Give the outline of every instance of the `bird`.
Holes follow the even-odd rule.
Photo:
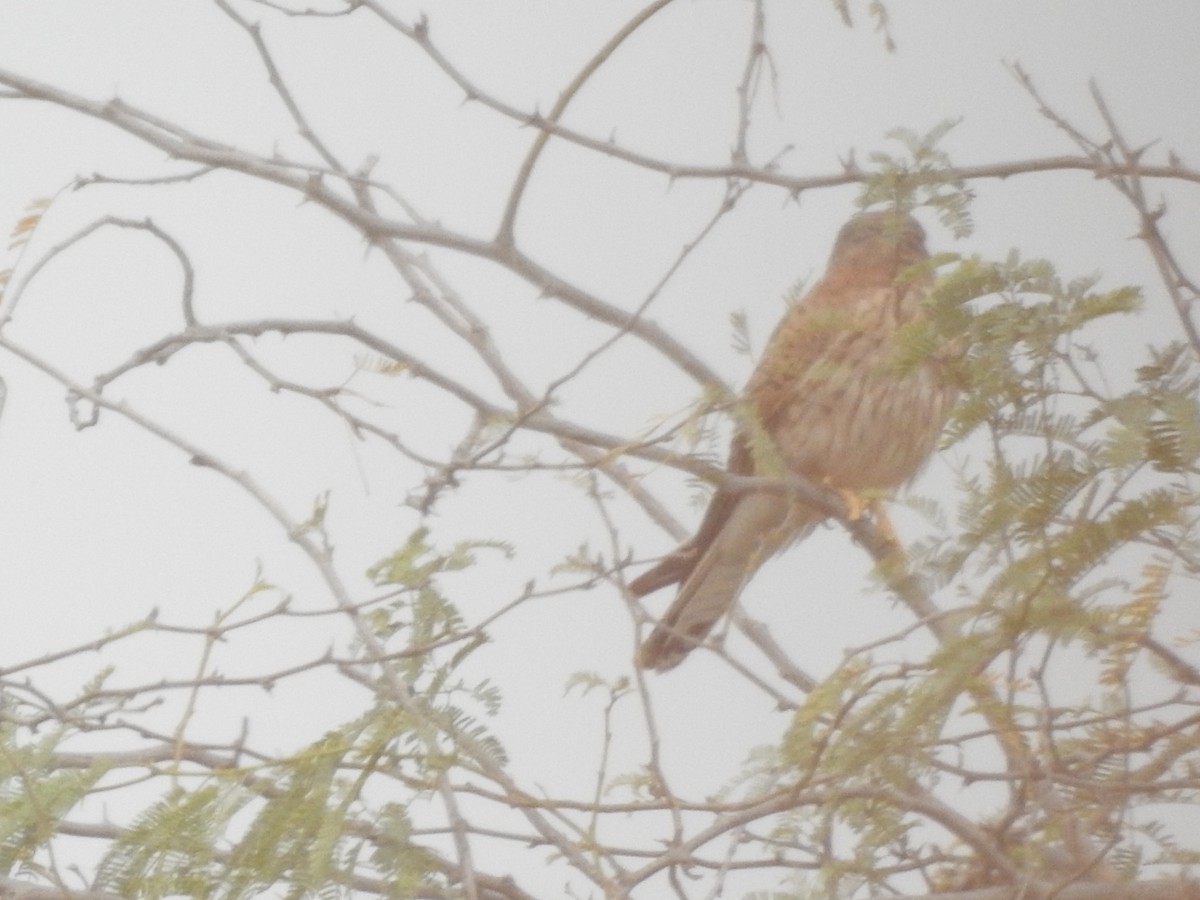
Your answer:
[[[839,231],[824,275],[787,311],[769,339],[735,411],[736,426],[727,466],[731,474],[777,478],[795,476],[839,491],[849,502],[853,519],[862,514],[864,495],[895,489],[912,479],[934,452],[957,395],[942,354],[934,351],[912,366],[898,364],[904,345],[900,330],[928,316],[926,300],[933,280],[923,227],[909,212],[890,209],[856,213]],[[677,666],[728,612],[753,574],[768,558],[810,533],[827,513],[787,492],[737,491],[718,487],[694,536],[628,585],[636,598],[676,583],[681,585],[674,600],[638,651],[635,662],[639,668],[664,672]]]

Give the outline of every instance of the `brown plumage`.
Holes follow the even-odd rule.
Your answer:
[[[825,275],[781,320],[748,384],[727,468],[738,475],[783,476],[793,472],[817,483],[852,492],[895,488],[913,477],[933,451],[957,392],[943,378],[938,360],[929,359],[903,374],[896,369],[897,330],[925,314],[922,305],[932,276],[912,267],[928,259],[922,227],[909,215],[895,212],[874,212],[855,215],[839,232]],[[736,494],[718,489],[695,536],[629,585],[637,597],[677,582],[682,585],[676,598],[637,655],[639,667],[662,670],[674,667],[709,633],[759,566],[786,545],[808,533],[826,514],[785,494],[761,492]]]

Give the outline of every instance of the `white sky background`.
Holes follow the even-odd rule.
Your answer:
[[[964,119],[942,145],[962,165],[1076,153],[1074,146],[1038,113],[1001,61],[1022,62],[1052,104],[1095,136],[1102,132],[1087,90],[1094,76],[1130,140],[1200,159],[1200,6],[1190,1],[967,4],[949,0],[888,3],[899,51],[889,56],[862,8],[851,31],[825,1],[769,3],[767,36],[778,73],[777,93],[761,93],[750,148],[759,164],[792,145],[779,165],[793,175],[834,173],[853,148],[861,164],[896,125],[924,132],[946,118]],[[330,606],[311,571],[264,514],[229,483],[111,415],[81,434],[69,424],[61,390],[18,360],[0,359],[9,399],[0,424],[0,667],[96,636],[158,607],[164,620],[200,625],[250,587],[257,563],[306,610]],[[390,181],[425,215],[466,232],[490,237],[532,132],[470,103],[411,46],[364,12],[342,19],[286,20],[247,3],[315,128],[351,166],[377,153],[377,176]],[[418,310],[377,259],[331,217],[274,189],[224,176],[173,189],[95,187],[58,199],[26,260],[105,213],[154,218],[190,248],[197,266],[197,312],[204,321],[274,316],[355,317],[432,361],[469,374],[475,364]],[[244,35],[210,3],[0,1],[0,67],[101,99],[117,96],[247,150],[301,149]],[[300,519],[325,489],[342,572],[361,590],[364,568],[399,544],[418,520],[401,502],[420,476],[377,447],[358,443],[308,404],[272,395],[225,351],[196,348],[116,386],[120,396],[255,475]],[[633,309],[719,204],[723,184],[668,179],[553,141],[535,175],[516,234],[533,258],[614,304]],[[679,0],[618,52],[573,104],[566,124],[651,155],[714,166],[728,161],[752,7],[741,0]],[[562,695],[566,676],[583,668],[614,678],[631,670],[631,619],[615,593],[596,591],[533,604],[501,622],[472,664],[503,687],[507,706],[496,727],[514,756],[514,772],[556,794],[586,790],[599,740],[598,704]],[[856,188],[812,192],[794,204],[778,189],[756,186],[680,271],[648,314],[736,385],[753,363],[730,348],[729,313],[745,309],[760,347],[795,279],[820,274],[836,229],[852,210]],[[110,232],[60,258],[25,293],[10,332],[85,381],[180,324],[177,266],[142,234]],[[931,249],[1001,256],[1010,248],[1056,261],[1064,278],[1101,272],[1104,285],[1150,284],[1145,332],[1120,336],[1135,349],[1172,324],[1128,207],[1112,189],[1079,172],[976,184],[975,235],[958,243],[926,213]],[[392,4],[405,21],[424,9],[437,47],[498,98],[545,112],[584,61],[643,4],[608,2],[438,2]],[[584,541],[604,547],[603,527],[581,493],[558,479],[471,476],[430,522],[438,539],[507,537],[519,550],[511,563],[484,554],[482,572],[445,580],[469,620],[485,615]],[[868,559],[832,529],[770,564],[742,600],[816,676],[900,618],[864,582]],[[663,710],[678,709],[663,747],[682,794],[710,793],[734,772],[750,746],[773,740],[787,721],[757,691],[701,652],[653,685]],[[18,222],[26,205],[91,172],[132,177],[163,170],[163,161],[105,125],[27,102],[0,101],[0,230]],[[536,386],[561,374],[609,333],[485,263],[439,252],[441,270],[490,325],[520,373]],[[587,424],[628,434],[695,399],[695,385],[631,340],[601,359],[560,401]],[[316,736],[362,697],[280,691],[251,732],[268,749]],[[414,446],[441,451],[465,420],[443,417],[438,396],[413,384],[359,373],[354,382],[390,392]],[[352,357],[328,358],[317,343],[266,338],[257,345],[285,371],[318,385],[351,377]],[[199,642],[151,637],[117,660],[123,672],[190,671]],[[258,672],[271,653],[290,658],[277,633],[223,647],[225,672]],[[1197,195],[1173,188],[1165,230],[1183,248],[1200,239]],[[646,558],[674,543],[629,504],[617,504],[625,538]],[[698,521],[681,475],[665,472],[658,484],[686,522]],[[635,707],[627,706],[621,764],[636,767],[643,752]],[[241,709],[203,711],[220,738],[239,729]],[[916,490],[945,490],[950,466],[936,459]],[[328,630],[296,627],[303,648],[330,641]],[[102,663],[99,655],[74,670],[81,680]]]

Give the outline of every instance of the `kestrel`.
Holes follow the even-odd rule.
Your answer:
[[[910,368],[897,365],[899,329],[926,314],[923,304],[931,286],[932,274],[918,265],[928,259],[923,229],[913,217],[900,212],[870,212],[853,216],[839,232],[824,277],[782,318],[747,386],[727,468],[733,474],[777,477],[794,474],[848,493],[893,489],[911,479],[933,452],[956,395],[935,355]],[[826,516],[823,511],[784,493],[759,492],[741,493],[718,489],[695,536],[629,585],[636,597],[677,582],[681,584],[677,597],[638,653],[637,666],[662,671],[676,666],[730,609],[755,570],[776,552],[810,532]]]

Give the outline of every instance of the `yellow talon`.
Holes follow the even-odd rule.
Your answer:
[[[899,547],[899,541],[882,500],[877,497],[865,497],[861,494],[851,490],[833,487],[827,478],[822,483],[837,492],[847,506],[846,521],[857,522],[868,509],[880,535],[886,542],[894,547]]]
[[[856,521],[861,518],[865,510],[869,507],[876,508],[876,501],[865,499],[862,495],[850,490],[842,489],[836,489],[838,493],[846,504],[848,509],[847,518],[851,522]]]
[[[875,501],[866,499],[860,494],[854,491],[837,487],[833,484],[827,475],[821,481],[822,486],[833,490],[842,498],[848,509],[847,520],[853,522],[859,519],[868,506],[874,506]]]
[[[883,502],[877,499],[870,502],[872,517],[878,531],[885,541],[894,548],[899,548],[900,544]]]

